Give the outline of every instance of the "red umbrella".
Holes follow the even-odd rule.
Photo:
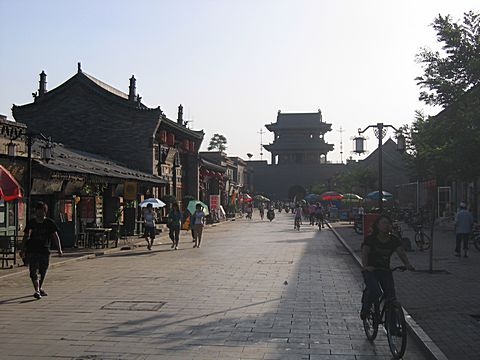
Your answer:
[[[343,195],[335,191],[328,191],[321,194],[320,197],[321,200],[327,200],[325,201],[332,200],[339,200],[343,198]]]
[[[16,180],[10,172],[2,166],[0,164],[0,199],[7,201],[17,199],[22,197],[20,189],[20,186]]]
[[[252,202],[253,198],[252,200],[252,197],[247,194],[244,194],[243,197],[243,201],[246,202]]]

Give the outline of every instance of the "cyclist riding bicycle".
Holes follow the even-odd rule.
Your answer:
[[[317,203],[315,208],[314,212],[316,219],[317,223],[319,226],[319,228],[323,228],[324,226],[324,217],[323,208],[320,203]]]
[[[362,244],[362,273],[366,287],[362,301],[362,308],[360,316],[363,321],[367,316],[372,304],[379,299],[383,291],[386,301],[394,301],[396,297],[393,276],[390,270],[390,258],[395,251],[408,270],[414,271],[416,269],[411,265],[399,239],[392,234],[392,220],[386,215],[381,215],[375,221],[372,226],[373,231],[371,235],[367,236]]]
[[[295,216],[294,223],[294,228],[296,228],[300,226],[302,219],[303,211],[301,206],[297,203],[295,208],[294,211]]]

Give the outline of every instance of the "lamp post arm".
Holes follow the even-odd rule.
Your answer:
[[[368,130],[370,128],[377,127],[377,125],[370,125],[365,128],[366,129],[361,130],[361,128],[358,129],[358,134],[362,134]]]
[[[394,131],[398,133],[400,131],[392,125],[384,125],[384,127],[388,127],[393,129]]]

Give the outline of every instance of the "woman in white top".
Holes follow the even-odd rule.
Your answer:
[[[196,205],[196,210],[192,216],[194,239],[195,245],[192,247],[196,248],[200,248],[202,237],[203,229],[205,221],[205,214],[203,210],[201,203]]]

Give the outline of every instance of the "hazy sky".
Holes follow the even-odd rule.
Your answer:
[[[333,123],[333,130],[325,137],[328,142],[335,144],[335,150],[329,154],[330,160],[340,161],[340,127],[343,127],[343,159],[351,155],[352,143],[350,139],[360,127],[382,122],[398,126],[412,121],[415,109],[425,109],[428,114],[437,113],[437,109],[429,109],[418,101],[419,89],[413,79],[422,73],[420,65],[415,63],[415,55],[422,46],[437,48],[435,33],[429,25],[439,13],[458,19],[468,10],[480,11],[479,0],[335,1],[233,0],[109,1],[26,1],[0,0],[0,73],[1,77],[0,112],[12,120],[11,106],[32,102],[31,93],[38,89],[38,75],[43,69],[47,73],[48,89],[53,89],[75,74],[79,60],[84,71],[125,92],[132,74],[137,78],[137,89],[147,106],[160,106],[169,118],[176,119],[178,104],[183,103],[185,116],[193,121],[193,128],[206,131],[203,149],[214,132],[227,136],[229,154],[245,158],[249,151],[260,159],[260,128],[267,132],[262,139],[268,144],[273,138],[263,125],[275,121],[277,112],[315,112],[321,108],[325,122]],[[367,145],[370,151],[375,149],[374,134],[370,131]],[[270,159],[269,153],[264,150],[264,159]]]

